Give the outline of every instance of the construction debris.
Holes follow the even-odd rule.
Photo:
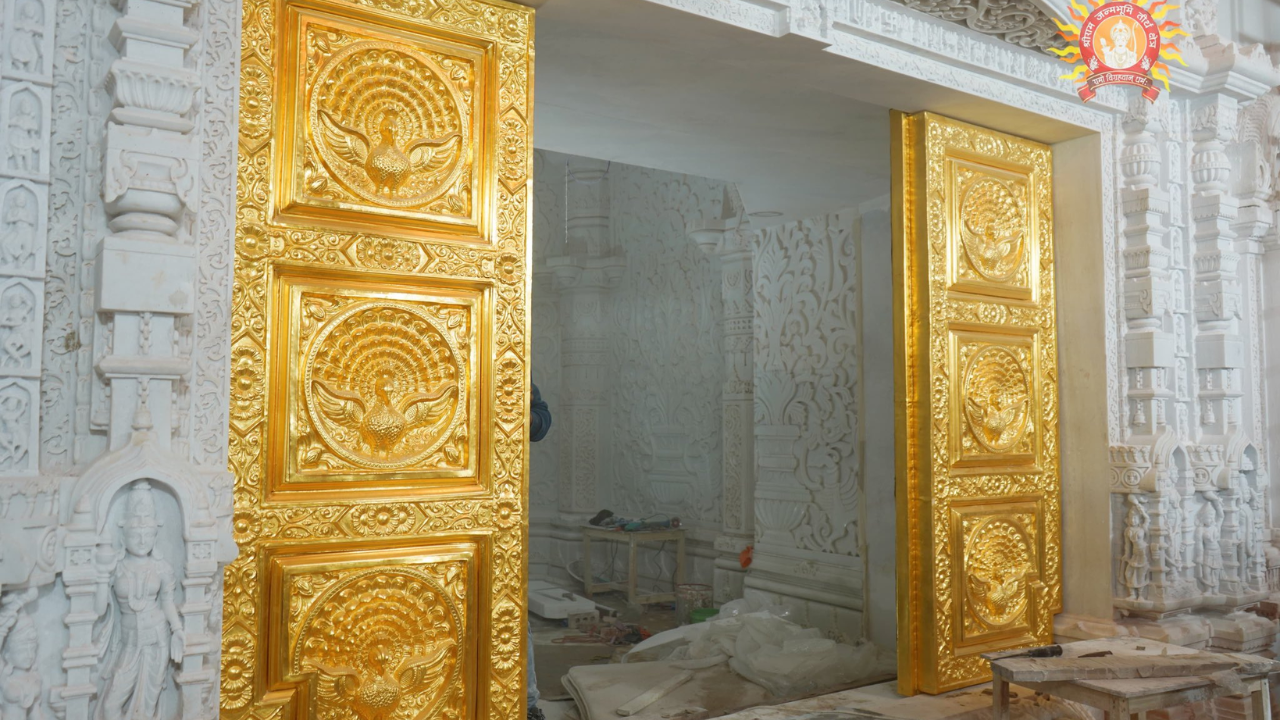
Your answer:
[[[1280,664],[1256,655],[1203,652],[1152,641],[1137,642],[1129,638],[1110,638],[1022,651],[1009,651],[984,655],[990,661],[993,678],[992,708],[995,720],[1010,718],[1010,683],[1103,710],[1113,717],[1124,717],[1229,695],[1250,694],[1254,718],[1270,718],[1268,674],[1280,669]]]
[[[1192,656],[1118,656],[1062,658],[1014,658],[998,660],[1004,677],[1011,683],[1057,681],[1179,677],[1188,676],[1202,676],[1236,668],[1241,664],[1229,656],[1205,654]]]

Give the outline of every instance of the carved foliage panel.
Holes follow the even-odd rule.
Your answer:
[[[640,516],[657,511],[719,526],[721,511],[721,392],[725,377],[720,327],[724,318],[719,268],[688,239],[685,227],[707,217],[719,217],[725,185],[722,181],[615,163],[609,173],[611,239],[623,249],[627,265],[619,287],[611,292],[608,312],[612,321],[611,364],[619,370],[611,395],[615,455],[612,459],[613,504]]]
[[[231,468],[235,475],[235,536],[241,555],[227,568],[224,605],[221,712],[228,718],[298,713],[315,717],[346,713],[357,696],[374,704],[389,702],[388,677],[417,683],[412,694],[401,686],[397,708],[368,716],[514,718],[525,711],[521,684],[528,358],[527,253],[531,159],[529,147],[532,17],[528,8],[476,0],[329,2],[244,0],[232,338]],[[297,644],[266,640],[298,617],[314,618],[292,629]],[[288,583],[272,563],[285,556],[297,558]],[[344,556],[387,552],[369,565]],[[376,643],[392,628],[399,644]]]
[[[898,355],[902,364],[926,369],[912,392],[925,393],[908,413],[907,424],[920,432],[905,453],[919,463],[907,468],[906,489],[926,511],[911,519],[905,533],[909,558],[930,558],[931,567],[918,567],[922,585],[915,589],[907,633],[919,645],[909,691],[939,692],[980,681],[990,672],[977,653],[992,648],[1051,640],[1051,613],[1061,607],[1056,360],[1051,199],[1051,154],[1043,145],[923,113],[903,120],[916,133],[914,142],[904,143],[902,169],[911,184],[903,193],[903,220],[915,228],[903,241],[911,247],[910,273],[903,275],[903,323],[921,325],[903,334],[917,339],[904,347],[928,357]]]
[[[754,335],[756,424],[799,424],[800,438],[793,448],[799,469],[793,478],[811,495],[805,509],[805,520],[793,531],[794,547],[841,555],[857,555],[859,495],[857,437],[859,433],[857,406],[860,355],[858,337],[858,227],[856,213],[846,211],[772,227],[758,232],[754,254]]]

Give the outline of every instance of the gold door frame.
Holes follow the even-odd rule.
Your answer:
[[[355,714],[392,720],[524,717],[524,683],[527,514],[533,11],[502,0],[243,0],[236,248],[233,301],[230,469],[235,475],[235,538],[241,554],[225,571],[220,708],[223,718],[345,720]]]
[[[902,694],[943,692],[990,679],[989,667],[978,655],[991,650],[1052,642],[1052,615],[1061,609],[1061,567],[1051,150],[1047,146],[928,113],[894,113],[892,119],[897,559],[898,688]]]

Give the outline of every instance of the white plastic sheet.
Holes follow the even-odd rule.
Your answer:
[[[726,604],[715,620],[678,628],[655,635],[632,649],[622,661],[627,662],[668,660],[686,669],[703,668],[726,661],[737,674],[763,687],[776,697],[794,697],[851,683],[878,671],[876,650],[871,644],[846,645],[824,637],[818,629],[802,627],[785,618],[793,614],[787,606],[778,605],[762,608],[740,601]]]

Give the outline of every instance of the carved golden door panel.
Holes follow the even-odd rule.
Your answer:
[[[523,717],[528,318],[533,22],[531,10],[496,0],[243,0],[238,203],[233,321],[230,466],[236,477],[235,530],[241,556],[227,569],[224,602],[221,702],[223,717],[322,720],[458,720]]]
[[[899,692],[943,692],[989,679],[989,668],[979,653],[1052,641],[1052,615],[1061,609],[1060,525],[1055,314],[1051,194],[1052,156],[1047,146],[926,113],[893,116],[896,451],[898,523],[897,549]]]

